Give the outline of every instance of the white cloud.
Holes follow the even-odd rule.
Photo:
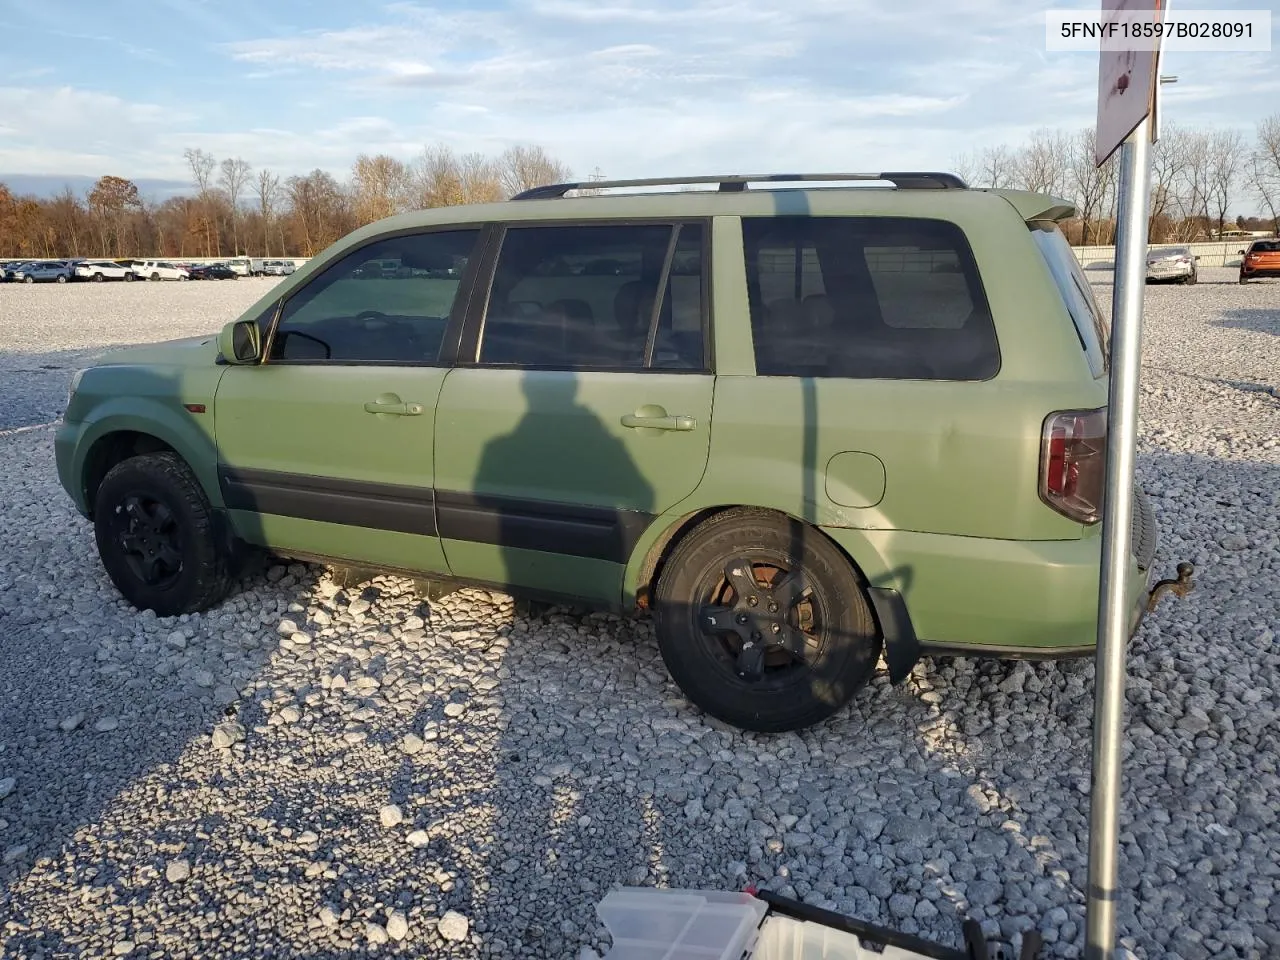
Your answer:
[[[11,131],[0,143],[0,168],[100,173],[104,163],[145,176],[184,177],[182,150],[191,145],[291,174],[319,167],[341,175],[358,152],[385,152],[408,160],[430,141],[493,154],[516,142],[540,143],[582,175],[598,165],[611,177],[731,170],[946,168],[954,155],[995,142],[1015,144],[1038,126],[1075,130],[1093,123],[1097,60],[1089,55],[1045,53],[1043,9],[1014,0],[954,0],[941,9],[935,0],[513,0],[505,9],[451,8],[404,2],[365,9],[347,29],[328,28],[316,7],[317,30],[289,33],[268,17],[236,22],[193,0],[164,0],[212,41],[241,81],[261,81],[262,96],[205,107],[194,89],[181,114],[90,91],[40,91],[39,106],[17,102],[35,92],[24,87],[0,88],[0,114]],[[1280,87],[1280,74],[1270,56],[1186,56],[1180,85],[1166,89],[1167,120],[1248,127],[1268,109],[1237,95]],[[185,98],[179,77],[164,84]]]

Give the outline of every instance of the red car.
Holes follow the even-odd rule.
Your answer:
[[[1244,284],[1249,280],[1264,277],[1280,277],[1280,239],[1260,239],[1253,242],[1248,249],[1239,251],[1243,255],[1239,276],[1239,283]]]

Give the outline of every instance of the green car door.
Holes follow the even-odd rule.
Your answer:
[[[446,572],[435,520],[433,442],[436,404],[448,370],[442,346],[461,284],[460,277],[480,231],[455,229],[387,237],[342,256],[285,300],[273,329],[268,326],[262,363],[229,367],[219,384],[214,411],[220,486],[236,532],[248,541],[297,554],[347,559],[405,571]],[[391,274],[370,261],[396,261],[402,268]]]
[[[456,366],[447,376],[438,403],[436,426],[436,494],[439,528],[449,571],[456,577],[611,603],[620,598],[623,571],[635,542],[655,517],[696,489],[707,464],[714,376],[708,366],[703,223],[513,225],[504,232],[495,262],[484,268],[488,297],[478,295]]]

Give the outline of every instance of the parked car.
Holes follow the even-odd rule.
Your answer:
[[[236,280],[240,276],[226,264],[220,263],[196,265],[189,270],[190,280],[219,280],[227,279]]]
[[[86,260],[76,265],[74,269],[75,276],[79,279],[97,282],[102,282],[108,280],[126,280],[131,271],[127,268],[113,261],[107,260]]]
[[[67,283],[74,276],[72,267],[64,261],[46,261],[25,264],[14,273],[13,280],[26,283],[47,282]]]
[[[141,260],[136,262],[129,268],[135,276],[141,279],[156,281],[163,280],[189,280],[189,273],[186,268],[169,261],[157,260]]]
[[[263,275],[272,276],[287,276],[293,274],[296,269],[291,261],[283,260],[265,260],[263,263]]]
[[[24,267],[30,265],[30,261],[15,260],[2,263],[0,263],[0,282],[7,282],[14,281],[18,272]]]
[[[283,557],[354,564],[627,612],[650,610],[666,668],[691,700],[712,715],[749,730],[780,731],[810,726],[842,708],[870,678],[882,653],[895,683],[925,654],[1025,657],[1091,656],[1095,649],[1106,444],[1110,328],[1058,224],[1075,214],[1071,201],[1017,190],[971,190],[949,174],[881,174],[897,186],[746,189],[747,178],[721,177],[721,189],[560,199],[582,186],[622,189],[636,182],[542,186],[506,202],[420,211],[352,232],[271,289],[219,334],[119,352],[77,374],[55,447],[59,479],[78,510],[93,521],[101,563],[127,602],[166,617],[208,609],[229,594],[246,544]],[[1128,584],[1129,631],[1148,610],[1157,529],[1149,500],[1137,490]],[[385,258],[438,276],[406,297],[404,285],[353,279],[361,265]]]
[[[1175,281],[1187,284],[1196,284],[1198,277],[1197,263],[1200,257],[1193,255],[1189,246],[1182,245],[1148,249],[1146,281]]]
[[[1238,282],[1242,285],[1252,279],[1271,277],[1280,277],[1280,239],[1257,239],[1247,248],[1239,251],[1242,257]]]
[[[239,276],[248,276],[252,274],[252,270],[251,261],[247,258],[234,258],[227,261],[227,266]]]

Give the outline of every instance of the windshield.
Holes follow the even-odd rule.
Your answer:
[[[1092,288],[1066,238],[1055,224],[1031,223],[1030,228],[1035,242],[1046,262],[1072,319],[1081,345],[1085,352],[1094,378],[1099,377],[1109,369],[1110,330],[1098,304]]]

